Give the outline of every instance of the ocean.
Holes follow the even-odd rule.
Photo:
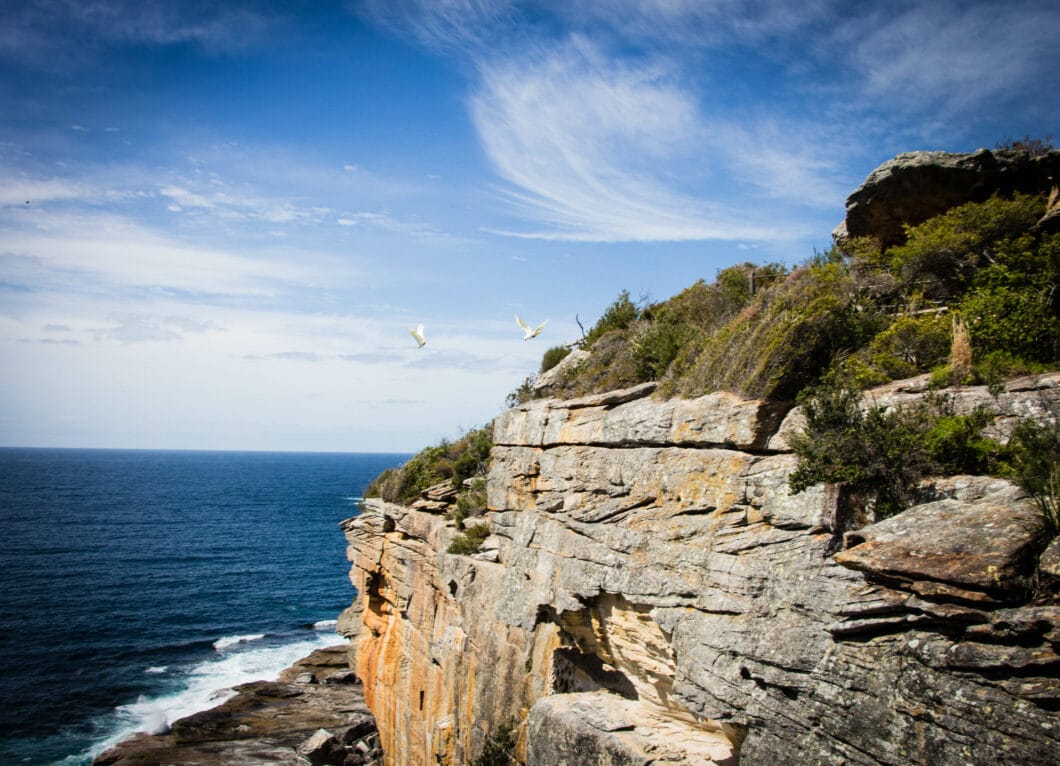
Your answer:
[[[354,599],[339,521],[357,513],[357,503],[367,483],[384,469],[405,462],[407,454],[276,453],[1,448],[0,465],[0,764],[82,764],[134,731],[162,731],[172,720],[220,703],[231,685],[271,677],[314,649],[343,642],[334,632],[336,615]]]

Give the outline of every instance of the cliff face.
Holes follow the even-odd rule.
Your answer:
[[[1036,562],[1046,540],[1033,502],[1004,480],[959,476],[923,486],[924,503],[889,520],[860,528],[839,494],[821,485],[792,497],[786,483],[796,461],[784,439],[802,416],[782,405],[717,394],[694,400],[654,400],[648,386],[571,401],[541,400],[510,410],[497,419],[488,490],[492,536],[474,557],[444,553],[457,531],[442,515],[375,501],[345,525],[358,601],[341,620],[390,764],[462,764],[471,762],[500,724],[517,723],[517,756],[526,764],[880,764],[1055,763],[1060,756],[1059,606],[1028,600]],[[997,398],[976,387],[953,392],[957,411],[984,404],[998,415],[994,428],[1001,437],[1017,416],[1046,416],[1059,397],[1060,374],[1012,382]],[[914,379],[873,392],[880,404],[920,397],[924,380]]]

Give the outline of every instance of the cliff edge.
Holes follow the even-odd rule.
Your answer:
[[[1050,590],[1058,574],[1038,510],[1020,489],[1001,479],[965,475],[923,483],[920,504],[887,520],[858,528],[839,492],[823,484],[792,496],[787,481],[797,462],[785,440],[803,417],[798,407],[722,393],[691,399],[653,399],[650,385],[578,399],[533,401],[505,412],[495,421],[493,454],[487,483],[489,536],[474,556],[445,552],[459,532],[439,509],[421,510],[370,499],[363,514],[344,523],[358,601],[340,620],[390,765],[473,763],[505,722],[515,724],[514,755],[528,765],[805,763],[824,764],[1047,764],[1060,760],[1060,605],[1034,595]],[[988,407],[999,439],[1021,417],[1049,418],[1060,401],[1060,373],[1010,381],[1001,392],[973,386],[948,391],[956,411]],[[925,396],[923,377],[872,390],[871,400],[885,407]]]

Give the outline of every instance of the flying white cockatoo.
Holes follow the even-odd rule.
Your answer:
[[[536,327],[532,328],[516,314],[515,319],[518,325],[524,331],[524,340],[529,340],[539,335],[548,320],[546,320]]]
[[[415,328],[408,328],[409,332],[416,341],[420,349],[426,344],[426,339],[423,333],[424,329],[424,325],[421,323]]]

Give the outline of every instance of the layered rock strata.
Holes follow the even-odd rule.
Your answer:
[[[383,762],[374,720],[367,708],[359,681],[348,669],[346,645],[316,651],[283,672],[276,682],[257,681],[236,687],[237,695],[219,706],[176,721],[165,735],[140,734],[128,739],[95,759],[94,766],[250,766],[264,763],[298,765],[377,766]]]
[[[716,394],[693,400],[655,401],[648,386],[570,401],[539,400],[499,416],[487,490],[491,536],[474,557],[445,553],[458,531],[439,509],[367,501],[364,513],[344,523],[359,601],[339,620],[381,735],[388,765],[470,764],[504,722],[516,723],[518,759],[534,766],[573,764],[1046,764],[1060,761],[1060,606],[1048,596],[1051,574],[1035,565],[1048,540],[1031,499],[1005,480],[957,476],[924,484],[924,503],[890,520],[858,527],[840,493],[822,485],[792,496],[786,484],[796,462],[784,437],[799,425],[800,412],[782,404]],[[1048,418],[1057,406],[1059,375],[1014,382],[996,397],[980,387],[951,391],[955,409],[982,404],[994,411],[999,436],[1020,416]],[[915,380],[876,392],[878,403],[898,406],[921,395]]]

